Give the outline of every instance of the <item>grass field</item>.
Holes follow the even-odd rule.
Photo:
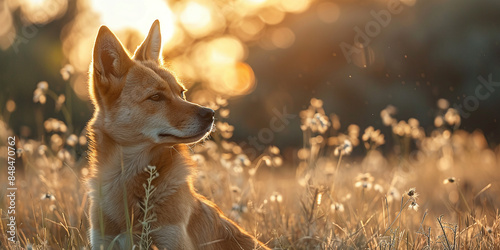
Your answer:
[[[193,147],[193,157],[198,163],[196,186],[198,191],[216,203],[227,215],[274,249],[500,249],[499,179],[500,147],[492,148],[480,131],[468,133],[459,129],[460,117],[442,101],[435,122],[436,128],[432,131],[424,131],[417,120],[397,121],[395,108],[390,106],[380,113],[382,121],[393,130],[391,134],[381,134],[380,130],[342,124],[335,115],[324,114],[321,100],[312,99],[309,109],[300,113],[303,135],[304,146],[293,151],[293,156],[284,159],[277,147],[270,146],[256,159],[248,159],[240,146],[231,141],[232,127],[220,119],[217,130],[210,140]],[[83,180],[88,172],[85,155],[86,143],[84,135],[68,133],[70,124],[49,118],[44,124],[45,131],[44,140],[28,140],[13,134],[4,121],[0,121],[1,195],[0,249],[88,249],[88,201]],[[17,228],[15,243],[9,243],[9,189],[7,161],[9,136],[16,136],[15,213]],[[357,154],[350,155],[353,148]]]

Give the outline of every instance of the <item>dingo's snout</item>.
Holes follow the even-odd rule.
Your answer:
[[[214,120],[215,111],[213,109],[202,107],[200,107],[198,113],[199,116],[202,121],[207,123],[209,124],[213,122]]]

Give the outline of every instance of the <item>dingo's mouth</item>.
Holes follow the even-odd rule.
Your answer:
[[[194,135],[190,136],[186,136],[182,137],[166,133],[161,133],[157,136],[163,139],[166,138],[170,138],[180,142],[195,142],[207,136],[214,130],[214,124],[211,125],[211,126]]]

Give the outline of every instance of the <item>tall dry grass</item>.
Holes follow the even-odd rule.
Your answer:
[[[193,147],[193,159],[199,164],[195,183],[198,191],[217,204],[230,217],[268,245],[276,249],[477,249],[500,249],[499,209],[500,147],[492,148],[481,132],[468,133],[459,129],[460,116],[442,100],[435,121],[435,129],[426,132],[415,118],[403,122],[396,119],[396,108],[389,106],[381,112],[381,120],[392,132],[385,135],[373,127],[360,128],[356,125],[342,125],[338,116],[325,114],[322,101],[313,98],[308,109],[301,112],[302,128],[303,147],[293,150],[293,157],[283,158],[279,148],[270,146],[255,159],[248,159],[244,151],[237,143],[231,142],[233,127],[220,118],[217,131],[212,135],[212,139]],[[48,117],[44,123],[44,135],[42,140],[32,140],[17,136],[16,185],[18,189],[16,199],[17,237],[15,243],[9,243],[6,235],[7,211],[6,145],[0,148],[0,167],[1,221],[0,248],[23,249],[89,249],[87,236],[88,224],[87,198],[83,179],[88,173],[85,155],[86,142],[83,131],[73,132],[71,124]],[[141,220],[145,228],[134,243],[137,248],[150,246],[148,222],[155,219],[152,215]],[[11,115],[21,115],[7,112],[0,124],[0,142],[6,142],[14,134],[4,121]],[[41,97],[59,99],[58,95],[47,95],[49,88],[43,84],[35,91],[36,102]],[[227,115],[227,102],[220,102],[218,106]],[[60,109],[70,113],[62,99]],[[154,192],[154,188],[145,183],[144,190]],[[146,212],[149,205],[146,198],[143,205]]]

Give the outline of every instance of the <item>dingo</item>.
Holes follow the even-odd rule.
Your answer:
[[[121,249],[131,248],[127,230],[127,222],[136,238],[141,231],[143,216],[140,207],[145,195],[144,186],[149,175],[144,170],[148,165],[155,166],[159,175],[152,183],[157,188],[149,200],[154,206],[153,210],[157,220],[150,226],[154,230],[151,235],[153,245],[160,249],[229,249],[269,249],[222,214],[216,206],[194,191],[192,180],[193,164],[190,159],[186,144],[195,143],[203,139],[212,131],[215,111],[187,101],[184,95],[185,89],[168,70],[162,67],[161,50],[161,36],[158,19],[153,24],[147,37],[131,58],[116,37],[106,26],[102,26],[98,32],[93,51],[93,59],[90,69],[89,92],[96,111],[88,125],[88,137],[90,142],[89,159],[92,173],[88,181],[90,202],[90,242],[94,249],[107,248],[111,245]]]

